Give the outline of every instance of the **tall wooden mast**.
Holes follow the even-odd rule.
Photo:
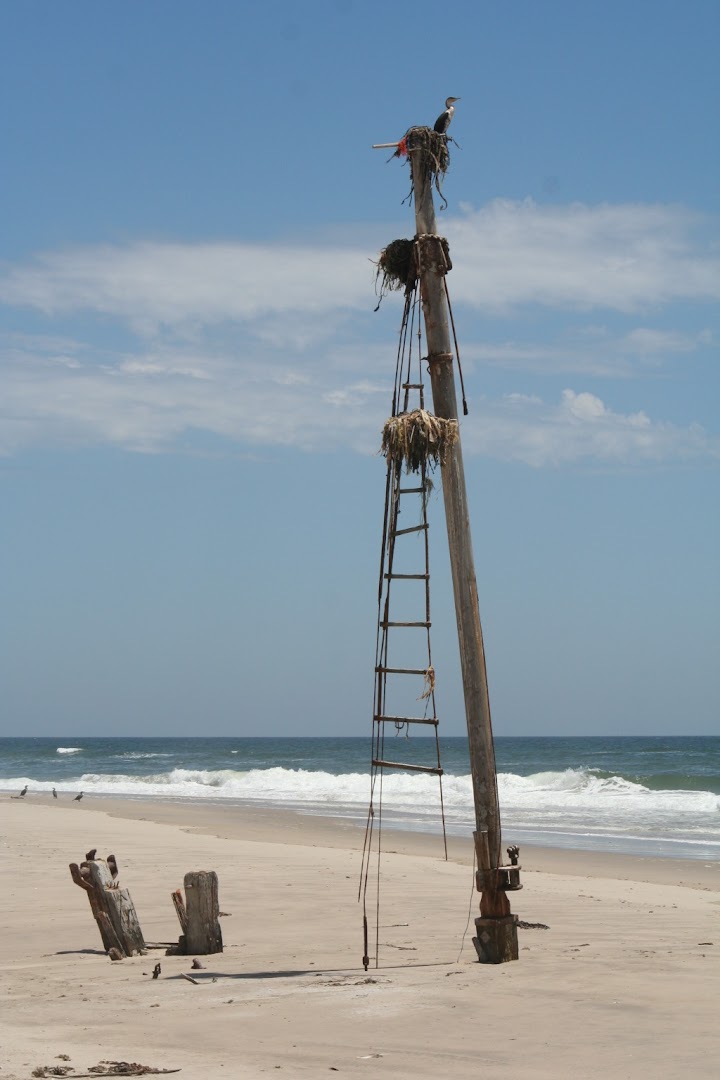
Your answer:
[[[499,963],[518,958],[517,917],[512,915],[506,889],[519,887],[517,869],[501,868],[501,829],[488,686],[461,445],[460,438],[448,449],[442,468],[442,483],[457,622],[476,821],[477,888],[481,893],[480,918],[476,920],[477,936],[473,939],[481,962]],[[449,268],[442,239],[437,234],[432,188],[437,166],[430,137],[443,138],[425,128],[411,128],[407,134],[407,150],[411,168],[416,222],[416,247],[434,412],[440,418],[458,420],[458,411],[444,276]]]

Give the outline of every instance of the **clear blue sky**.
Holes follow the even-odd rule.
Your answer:
[[[367,734],[370,727],[378,561],[384,485],[378,437],[389,408],[401,301],[392,295],[375,314],[371,261],[388,241],[414,232],[406,169],[370,145],[399,138],[412,123],[432,123],[448,94],[459,96],[442,224],[456,263],[449,281],[462,348],[470,410],[462,428],[495,729],[498,734],[717,733],[720,728],[718,301],[720,296],[718,131],[720,6],[713,0],[573,0],[394,4],[347,1],[250,5],[222,0],[135,0],[119,5],[8,0],[0,9],[2,196],[0,204],[0,734]],[[464,721],[440,498],[431,504],[435,660],[440,718],[447,734],[462,734]]]

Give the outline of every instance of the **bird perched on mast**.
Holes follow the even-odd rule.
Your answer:
[[[440,134],[446,134],[448,128],[452,120],[454,112],[454,103],[461,99],[457,97],[447,97],[445,104],[445,109],[436,120],[434,126],[434,131]]]

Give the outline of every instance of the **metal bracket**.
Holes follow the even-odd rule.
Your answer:
[[[507,848],[507,853],[510,860],[510,865],[489,869],[478,869],[476,873],[476,887],[479,892],[492,891],[516,891],[523,888],[520,880],[519,849],[516,844]]]
[[[476,875],[476,887],[479,892],[512,891],[523,889],[520,879],[521,866],[516,866],[505,866],[490,870],[477,870]]]
[[[441,352],[439,353],[429,354],[426,358],[428,366],[428,371],[432,366],[433,364],[448,363],[452,364],[454,358],[452,352]]]

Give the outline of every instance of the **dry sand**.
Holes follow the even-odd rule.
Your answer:
[[[218,806],[112,802],[87,798],[80,804],[31,796],[23,801],[0,795],[2,970],[0,1026],[0,1078],[28,1078],[38,1066],[72,1066],[79,1074],[103,1060],[135,1061],[191,1078],[319,1077],[470,1078],[477,1080],[672,1078],[720,1077],[720,863],[630,858],[523,848],[523,891],[512,895],[513,910],[525,921],[546,923],[550,929],[520,930],[520,962],[491,967],[477,964],[469,930],[458,962],[471,899],[471,842],[452,842],[450,862],[441,860],[437,838],[386,833],[382,894],[380,968],[363,971],[361,913],[356,900],[363,831],[315,818]],[[118,856],[122,884],[130,889],[147,942],[177,940],[179,929],[170,896],[188,870],[213,869],[219,877],[225,952],[206,958],[196,986],[181,978],[193,959],[155,952],[114,964],[104,955],[85,895],[71,881],[67,866],[91,848]],[[163,974],[155,981],[149,973],[159,959]]]

